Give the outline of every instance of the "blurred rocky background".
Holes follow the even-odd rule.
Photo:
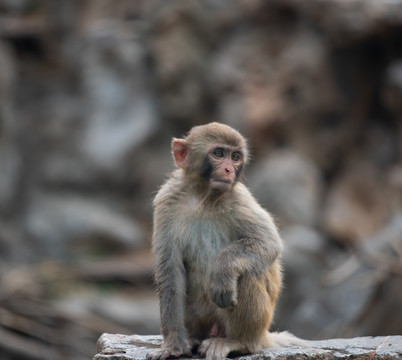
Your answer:
[[[275,215],[287,248],[285,255],[286,282],[274,326],[309,339],[402,333],[402,1],[394,0],[171,0],[0,0],[0,358],[5,360],[28,359],[90,359],[95,352],[95,343],[101,332],[151,334],[159,333],[158,305],[152,284],[152,257],[150,253],[152,198],[173,165],[170,153],[171,136],[180,137],[194,125],[218,120],[236,127],[250,139],[253,156],[246,181],[261,203]]]

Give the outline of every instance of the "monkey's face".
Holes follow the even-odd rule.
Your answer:
[[[204,160],[202,168],[202,175],[208,182],[211,189],[223,192],[229,191],[237,181],[241,173],[243,166],[244,156],[241,150],[227,145],[216,145],[209,150]]]

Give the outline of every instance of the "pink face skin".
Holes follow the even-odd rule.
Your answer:
[[[208,153],[208,157],[212,170],[209,181],[209,186],[213,189],[225,192],[231,189],[235,183],[241,171],[243,164],[243,159],[244,157],[242,152],[236,148],[226,145],[215,145]]]
[[[223,192],[230,191],[236,182],[241,172],[244,161],[244,155],[241,150],[233,146],[216,144],[210,148],[205,156],[203,163],[200,170],[200,176],[208,181],[209,188]],[[189,159],[187,142],[183,139],[174,139],[172,145],[173,153],[177,166],[183,169],[187,169]]]

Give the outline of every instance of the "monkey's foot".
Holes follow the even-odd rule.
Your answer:
[[[206,360],[219,360],[223,359],[227,357],[229,353],[234,352],[244,354],[249,352],[247,348],[240,342],[235,340],[227,339],[228,338],[214,337],[216,338],[211,338],[204,340],[198,350],[198,351],[202,357],[206,357]]]
[[[150,351],[147,355],[147,360],[165,360],[169,358],[178,358],[182,356],[187,357],[192,357],[192,354],[191,347],[187,348],[171,348],[159,349]]]

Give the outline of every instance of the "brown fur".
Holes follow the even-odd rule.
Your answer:
[[[217,145],[226,145],[230,151],[241,151],[244,157],[233,166],[241,166],[248,160],[247,142],[238,132],[226,125],[213,123],[193,128],[185,139],[174,139],[173,144],[174,157],[179,167],[162,187],[155,198],[153,246],[156,265],[156,280],[160,300],[161,328],[164,339],[162,349],[148,353],[148,360],[163,360],[169,357],[190,356],[192,347],[200,345],[198,351],[209,359],[225,358],[230,352],[243,353],[255,352],[266,346],[277,346],[279,336],[268,332],[281,286],[280,254],[282,249],[282,243],[271,216],[258,203],[237,177],[229,187],[212,191],[208,182],[200,177],[200,167],[209,150]],[[211,176],[220,176],[219,159],[214,159],[217,163]],[[285,343],[293,342],[286,339]],[[230,159],[230,152],[226,159]]]

